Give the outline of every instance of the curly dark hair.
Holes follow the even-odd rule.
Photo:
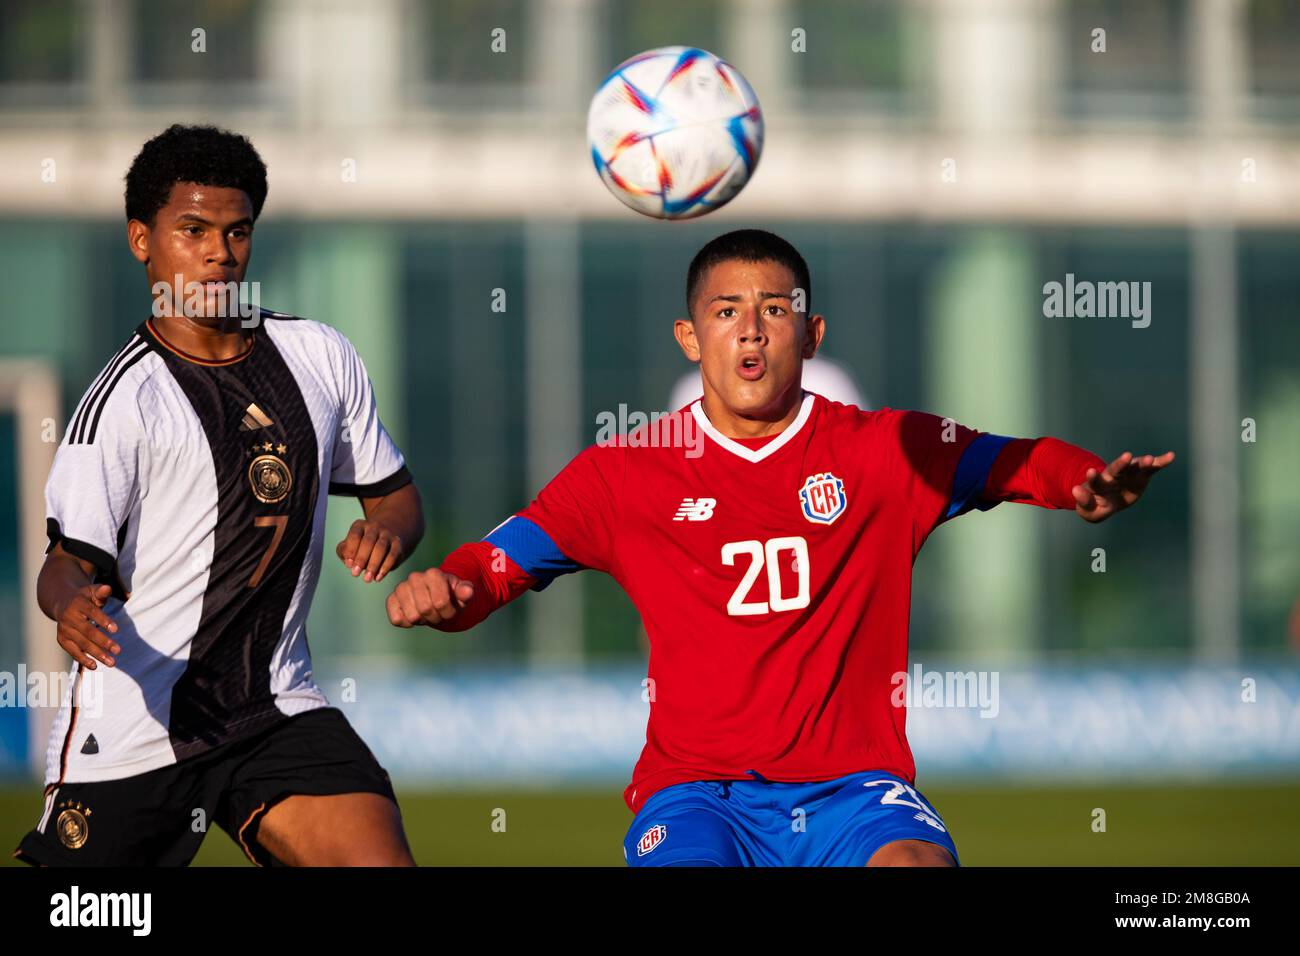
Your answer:
[[[125,209],[128,220],[135,219],[152,226],[159,210],[168,202],[173,185],[180,182],[240,189],[248,195],[252,204],[254,221],[260,213],[268,190],[265,164],[249,140],[241,135],[211,126],[174,124],[145,143],[133,161],[126,176]]]
[[[724,261],[736,259],[746,262],[774,261],[788,268],[795,278],[796,287],[804,290],[806,312],[811,308],[811,280],[808,266],[802,255],[787,241],[774,233],[757,229],[742,229],[726,233],[713,239],[700,249],[693,259],[688,270],[686,289],[688,315],[692,315],[691,310],[699,285],[710,268]]]

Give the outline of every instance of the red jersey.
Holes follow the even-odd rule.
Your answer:
[[[868,412],[805,392],[796,420],[768,442],[736,441],[713,429],[697,401],[688,410],[703,436],[697,448],[638,446],[635,438],[583,450],[529,504],[476,545],[457,550],[442,567],[476,583],[476,595],[461,628],[530,587],[541,589],[557,574],[586,567],[612,574],[639,610],[650,644],[648,673],[651,702],[646,743],[624,796],[635,813],[656,790],[688,780],[764,778],[781,782],[814,782],[868,770],[884,770],[914,782],[915,766],[905,733],[906,709],[892,704],[899,676],[907,670],[912,563],[929,534],[948,517],[1010,499],[1051,507],[1074,507],[1069,488],[1083,480],[1087,467],[1105,468],[1099,457],[1054,439],[1018,440],[981,433],[931,414],[883,408]]]

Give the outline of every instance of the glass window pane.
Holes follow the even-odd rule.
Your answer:
[[[68,82],[76,79],[79,67],[78,49],[82,16],[72,0],[6,0],[0,7],[0,82],[36,83],[45,82]]]
[[[254,0],[135,0],[136,50],[135,74],[137,79],[146,82],[183,82],[210,83],[220,81],[252,82],[258,78],[259,65],[256,56],[256,31],[259,25],[259,3]],[[203,38],[204,52],[195,52],[193,31],[200,28],[205,31]]]
[[[1300,471],[1300,376],[1295,372],[1300,351],[1300,323],[1296,323],[1296,303],[1300,301],[1300,276],[1294,267],[1300,252],[1300,236],[1294,233],[1242,235],[1239,244],[1242,414],[1255,420],[1255,441],[1241,444],[1241,479],[1242,635],[1244,648],[1279,652],[1289,644],[1292,650],[1300,650],[1300,548],[1300,485],[1294,478]]]
[[[442,110],[478,111],[490,109],[519,110],[526,107],[530,91],[527,81],[529,72],[529,6],[526,0],[418,0],[413,21],[413,35],[406,38],[405,49],[413,101]]]
[[[1190,282],[1186,233],[1170,230],[1076,228],[1063,233],[1047,232],[1040,243],[1041,281],[1065,282],[1068,273],[1078,282],[1150,282],[1151,325],[1135,329],[1127,318],[1042,318],[1044,432],[1087,448],[1109,461],[1123,451],[1158,454],[1174,449],[1181,464],[1162,473],[1140,505],[1106,526],[1110,572],[1094,573],[1085,557],[1098,543],[1096,527],[1079,520],[1044,521],[1051,561],[1061,574],[1043,577],[1048,593],[1043,646],[1052,650],[1135,651],[1188,648],[1192,631],[1187,597],[1190,578],[1189,469],[1192,434],[1189,414]],[[1114,567],[1118,555],[1140,555],[1140,572],[1129,574]]]
[[[1069,0],[1058,22],[1065,33],[1060,42],[1065,55],[1065,102],[1067,111],[1077,116],[1110,118],[1141,117],[1180,119],[1188,115],[1188,48],[1189,10],[1187,0],[1145,0],[1139,4],[1123,0]],[[1105,51],[1093,52],[1094,33],[1098,28],[1105,31]]]
[[[806,31],[807,52],[793,54],[801,83],[811,90],[865,91],[870,90],[897,90],[902,86],[906,45],[903,41],[903,16],[898,3],[893,0],[799,0],[791,10],[792,29],[798,26]]]
[[[722,40],[721,15],[722,4],[717,0],[608,0],[605,9],[607,67],[611,69],[624,60],[646,50],[666,46],[695,46],[729,60],[728,52],[719,47]]]
[[[1256,98],[1256,114],[1273,119],[1294,119],[1300,116],[1300,5],[1291,0],[1249,0],[1243,11],[1245,21],[1243,25],[1249,50],[1250,82],[1249,89]]]
[[[422,0],[421,12],[425,35],[424,54],[427,79],[432,82],[463,85],[484,84],[519,84],[525,81],[525,46],[527,39],[526,5],[524,0]],[[499,47],[504,42],[504,50],[494,51],[494,42]],[[503,30],[504,34],[494,36],[494,30]]]

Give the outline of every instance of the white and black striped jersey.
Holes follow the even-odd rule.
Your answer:
[[[379,420],[371,382],[355,349],[344,335],[321,323],[264,311],[247,350],[235,359],[216,363],[185,354],[164,340],[150,320],[142,324],[98,376],[79,403],[56,455],[45,493],[49,541],[94,564],[115,593],[104,610],[118,623],[116,667],[97,667],[95,706],[82,699],[90,673],[78,673],[51,734],[45,784],[105,780],[143,773],[261,730],[289,716],[328,705],[312,674],[305,624],[322,563],[327,495],[382,496],[410,482],[404,459]]]

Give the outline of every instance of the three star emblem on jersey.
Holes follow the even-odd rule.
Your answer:
[[[289,451],[283,442],[262,441],[253,443],[251,449],[253,457],[248,474],[253,493],[258,500],[266,504],[276,504],[288,496],[292,486],[292,475],[288,466],[281,457]],[[254,431],[269,427],[275,424],[273,419],[255,403],[250,403],[244,413],[239,431]]]
[[[803,514],[809,522],[830,525],[844,512],[847,502],[843,481],[828,471],[808,476],[799,492]]]
[[[56,820],[56,831],[61,844],[68,849],[79,849],[88,839],[88,818],[92,812],[88,807],[78,802],[64,801],[57,806],[62,810]]]
[[[650,852],[663,843],[666,838],[667,832],[666,826],[662,824],[656,824],[649,828],[640,838],[637,845],[638,856],[643,856]]]

